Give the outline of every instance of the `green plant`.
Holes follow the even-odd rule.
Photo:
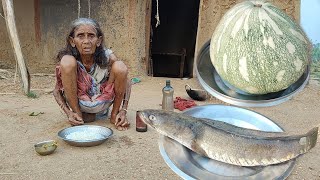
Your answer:
[[[312,56],[311,71],[311,79],[315,79],[319,81],[320,81],[320,43],[315,43],[317,44],[313,44],[312,52]]]
[[[320,61],[314,61],[316,62],[312,62],[311,67],[311,77],[312,79],[316,79],[316,80],[320,81]]]
[[[312,55],[312,61],[315,62],[319,62],[320,60],[320,43],[315,43],[317,44],[313,44]]]

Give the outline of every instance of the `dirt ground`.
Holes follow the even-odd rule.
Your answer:
[[[21,93],[20,83],[14,82],[13,71],[1,71],[0,84],[0,179],[182,179],[168,167],[160,154],[158,144],[159,134],[150,127],[146,133],[135,132],[135,119],[136,111],[149,108],[160,109],[162,95],[161,90],[165,83],[165,78],[140,77],[142,82],[133,85],[128,111],[128,117],[132,127],[128,131],[118,132],[108,120],[99,120],[90,124],[100,125],[112,128],[114,132],[113,136],[101,145],[93,147],[73,147],[58,138],[57,133],[62,129],[70,126],[65,120],[65,116],[56,103],[51,92],[54,86],[54,79],[53,75],[37,74],[32,75],[31,89],[38,94],[39,98],[29,98]],[[320,84],[312,79],[307,86],[290,100],[277,106],[260,108],[248,108],[266,116],[273,120],[288,132],[297,133],[305,132],[311,128],[320,124]],[[317,146],[308,153],[297,159],[294,169],[288,179],[293,180],[299,180],[303,179],[310,180],[320,179],[320,145],[318,140]],[[57,140],[58,148],[53,154],[46,156],[40,156],[34,150],[34,143],[50,139]],[[174,95],[189,99],[184,88],[186,82],[194,88],[200,87],[196,78],[185,80],[175,78],[171,80],[175,91]],[[195,102],[199,105],[206,104],[227,104],[212,97],[211,99],[204,102]],[[28,116],[33,112],[44,112],[36,116]]]

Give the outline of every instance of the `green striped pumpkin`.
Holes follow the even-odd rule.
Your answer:
[[[210,44],[210,57],[213,65],[221,78],[236,88],[251,94],[265,94],[273,92],[277,92],[287,88],[299,79],[305,71],[307,66],[310,61],[310,50],[311,44],[301,27],[291,18],[281,10],[270,3],[263,1],[256,0],[254,1],[246,1],[238,4],[226,12],[213,33]]]

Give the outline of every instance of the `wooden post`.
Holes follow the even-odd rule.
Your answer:
[[[12,0],[2,0],[2,2],[4,14],[5,19],[10,41],[12,46],[14,50],[14,54],[15,58],[18,63],[19,68],[23,85],[23,89],[25,94],[28,94],[30,91],[30,76],[23,57],[16,27],[14,13],[13,4]]]
[[[150,57],[150,47],[151,45],[150,40],[151,22],[152,4],[152,0],[148,0],[146,1],[145,14],[146,12],[145,17],[145,64],[147,75],[152,76],[153,76],[153,65],[152,60]]]

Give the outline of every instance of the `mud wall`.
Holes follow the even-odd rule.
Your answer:
[[[14,3],[15,8],[14,10],[17,15],[15,16],[16,20],[17,29],[19,34],[21,49],[22,47],[23,54],[29,54],[31,59],[35,56],[30,52],[34,51],[34,46],[33,21],[31,21],[33,18],[33,3],[28,3],[22,0],[15,0]],[[0,39],[1,37],[0,46],[0,68],[14,68],[16,63],[14,57],[13,51],[8,34],[6,26],[5,18],[0,17]],[[1,15],[3,15],[2,3],[0,2],[1,5],[0,10]]]
[[[31,73],[45,72],[46,73],[53,73],[55,64],[54,59],[57,51],[65,45],[65,37],[68,31],[70,23],[80,15],[80,17],[90,17],[96,19],[100,24],[105,34],[105,44],[115,52],[115,54],[127,64],[131,75],[147,74],[146,60],[148,55],[146,48],[149,40],[146,35],[150,26],[146,25],[146,19],[151,18],[149,13],[146,9],[150,7],[150,0],[80,0],[80,8],[77,0],[61,0],[57,1],[47,0],[14,0],[14,8],[17,28],[24,57]],[[196,57],[203,44],[207,42],[211,37],[212,33],[223,14],[239,0],[200,0],[198,29],[195,56]],[[15,68],[15,62],[4,19],[0,17],[0,68]],[[270,0],[284,10],[298,21],[300,14],[300,0]],[[0,0],[1,7],[0,12],[2,14],[2,5]]]
[[[80,15],[80,17],[90,17],[96,19],[100,24],[105,34],[105,41],[106,46],[112,49],[119,58],[126,62],[132,74],[137,74],[145,72],[145,55],[145,12],[145,7],[146,0],[91,0],[81,0],[80,7],[77,0],[72,1],[68,0],[61,0],[57,1],[47,0],[14,0],[14,7],[16,22],[23,54],[31,73],[42,72],[53,73],[55,64],[54,60],[58,50],[64,47],[66,35],[68,32],[70,23]],[[4,19],[2,17],[0,20],[0,68],[15,68],[15,62]]]

